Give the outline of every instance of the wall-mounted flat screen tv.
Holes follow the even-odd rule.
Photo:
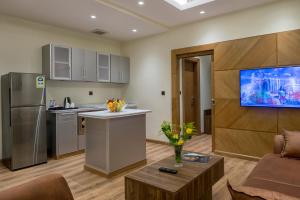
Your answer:
[[[287,66],[289,67],[273,68],[268,68],[245,70],[240,70],[240,106],[265,107],[289,107],[296,108],[300,107],[300,66]]]

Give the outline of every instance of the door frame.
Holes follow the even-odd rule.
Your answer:
[[[189,62],[197,63],[194,73],[196,73],[196,92],[195,96],[196,102],[195,108],[196,110],[195,123],[199,136],[201,133],[201,120],[200,109],[201,103],[200,84],[200,59],[189,58],[186,58],[182,59],[182,74],[181,79],[182,77],[182,85],[181,92],[183,104],[182,105],[182,111],[183,117],[182,121],[186,121],[184,119],[185,114],[184,95],[184,86],[185,82],[184,75],[184,64],[183,64],[185,60]]]
[[[172,95],[171,99],[172,105],[172,123],[175,124],[179,124],[180,122],[180,71],[180,67],[179,60],[182,58],[186,58],[190,57],[210,55],[212,56],[211,77],[211,90],[212,98],[213,100],[215,96],[214,85],[214,50],[217,45],[217,43],[213,43],[215,44],[209,44],[197,46],[188,47],[184,48],[176,49],[171,50],[171,79]],[[213,104],[212,106],[212,151],[216,150],[215,149],[215,128],[214,123],[215,109]]]

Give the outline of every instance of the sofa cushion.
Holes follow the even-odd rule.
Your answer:
[[[282,156],[285,157],[295,157],[300,158],[300,132],[293,131],[289,131],[285,130],[283,131],[284,141],[284,147],[281,153]]]
[[[274,139],[274,143],[273,152],[275,154],[281,154],[282,151],[284,146],[284,139],[283,135],[275,135]]]
[[[299,200],[299,198],[293,197],[288,195],[273,191],[257,188],[245,186],[233,187],[230,184],[228,180],[227,185],[227,186],[231,195],[233,200]]]
[[[282,193],[300,198],[300,175],[299,171],[300,167],[300,160],[287,158],[283,158],[278,154],[267,154],[260,160],[243,185],[246,186],[259,188],[263,189],[270,190]]]

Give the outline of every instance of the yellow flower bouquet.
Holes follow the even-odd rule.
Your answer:
[[[106,105],[107,105],[107,109],[111,112],[119,112],[123,111],[126,106],[126,102],[124,100],[116,99],[112,98],[112,99],[107,100]]]
[[[175,149],[175,154],[176,162],[175,166],[178,167],[182,166],[182,161],[181,156],[182,148],[184,144],[186,141],[191,139],[192,137],[196,132],[197,131],[195,127],[194,122],[187,123],[182,126],[177,126],[166,121],[164,121],[161,126],[161,133],[163,133],[168,139],[171,145],[173,145]]]

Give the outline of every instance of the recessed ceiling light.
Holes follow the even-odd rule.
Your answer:
[[[135,32],[133,33],[137,32],[137,29],[132,29],[132,32]]]
[[[96,16],[95,15],[91,15],[90,18],[92,19],[96,19]]]
[[[202,10],[201,12],[200,10],[200,14],[205,14],[206,12]]]
[[[142,5],[140,6],[144,5],[144,1],[138,1],[138,5]]]

